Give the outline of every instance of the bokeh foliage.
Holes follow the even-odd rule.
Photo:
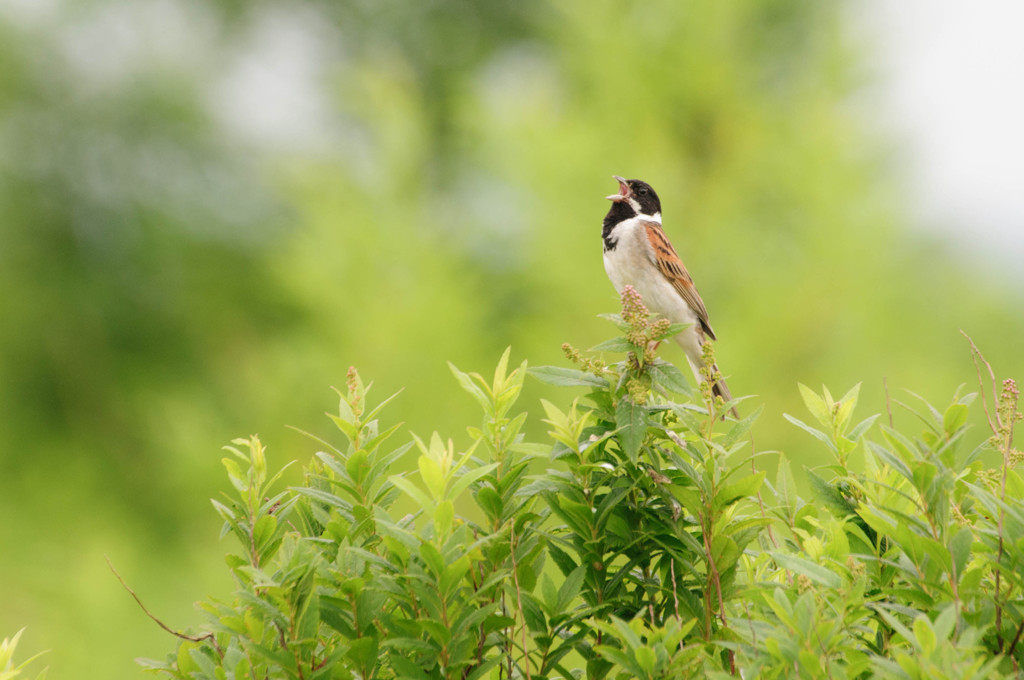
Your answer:
[[[664,196],[666,229],[695,277],[720,337],[718,356],[735,392],[760,394],[768,406],[757,427],[758,447],[782,449],[799,461],[807,444],[780,414],[799,410],[795,383],[865,384],[861,398],[870,412],[883,410],[882,382],[940,396],[974,375],[959,327],[969,331],[995,365],[1019,376],[1022,295],[984,267],[907,230],[884,141],[869,137],[855,97],[865,80],[835,4],[771,0],[704,3],[523,2],[128,2],[54,2],[0,7],[0,508],[1,632],[30,627],[23,644],[51,648],[54,676],[126,677],[134,654],[158,654],[165,643],[105,570],[104,552],[172,624],[196,618],[184,603],[229,586],[196,566],[215,552],[216,519],[203,503],[219,487],[218,446],[254,430],[286,460],[301,455],[301,438],[279,427],[286,422],[310,430],[350,364],[357,363],[388,393],[407,386],[394,411],[415,432],[461,433],[468,406],[437,396],[450,393],[447,361],[478,368],[509,344],[535,364],[556,363],[563,340],[603,336],[596,314],[614,309],[615,296],[601,269],[597,231],[613,173],[645,178]],[[529,385],[523,403],[534,404],[542,389]]]

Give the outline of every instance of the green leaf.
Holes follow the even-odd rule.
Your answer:
[[[516,619],[505,615],[495,614],[489,614],[485,619],[483,623],[483,628],[485,632],[489,633],[500,629],[513,627],[516,623]]]
[[[875,610],[886,622],[889,626],[909,642],[911,642],[915,639],[915,635],[898,619],[889,612],[880,607],[875,609]]]
[[[345,465],[346,471],[351,479],[357,486],[362,483],[369,468],[369,457],[366,450],[361,449],[356,451],[346,460]]]
[[[622,619],[616,616],[610,616],[611,620],[615,630],[618,632],[618,636],[628,648],[635,649],[642,646],[643,642],[630,625]],[[602,628],[608,632],[613,633],[612,627],[605,624]]]
[[[428,490],[435,500],[440,500],[444,495],[445,480],[439,463],[424,454],[418,457],[418,467],[422,478]]]
[[[397,423],[366,442],[363,448],[368,452],[374,452],[380,445],[382,443],[397,431],[402,425],[402,423]]]
[[[363,418],[365,422],[369,422],[376,418],[379,413],[392,401],[401,394],[404,389],[403,387],[379,403],[368,413],[364,414]]]
[[[567,577],[558,591],[558,597],[557,610],[564,612],[568,611],[569,606],[574,598],[578,595],[584,580],[586,573],[586,569],[583,565],[573,570]]]
[[[547,574],[544,574],[541,579],[540,592],[540,602],[543,606],[544,611],[550,616],[555,616],[561,612],[558,602],[558,594],[553,582]]]
[[[444,560],[439,550],[433,544],[425,542],[420,545],[420,555],[435,576],[439,577],[444,571]]]
[[[177,650],[176,665],[179,672],[187,676],[195,672],[200,672],[200,666],[193,660],[192,652],[198,650],[200,646],[199,643],[188,641],[181,643]]]
[[[604,645],[598,645],[594,649],[604,658],[619,666],[628,673],[630,677],[637,678],[647,677],[647,675],[634,660],[631,656],[616,648]]]
[[[534,632],[544,632],[547,628],[546,620],[542,610],[530,593],[525,592],[521,593],[522,606],[522,615],[528,629]]]
[[[914,636],[916,640],[916,645],[925,657],[930,656],[935,649],[936,645],[936,637],[930,621],[926,615],[923,614],[914,619],[913,626]]]
[[[892,447],[894,451],[906,465],[913,465],[922,458],[914,444],[905,436],[896,430],[883,425],[881,429],[884,438]],[[905,474],[906,478],[912,482],[914,476],[909,472],[909,468],[904,467],[909,474]]]
[[[862,421],[849,432],[848,437],[851,441],[858,441],[863,435],[874,423],[880,416],[880,414],[875,414]]]
[[[794,572],[805,576],[814,582],[830,588],[838,588],[841,584],[841,579],[837,574],[822,566],[798,556],[779,552],[769,551],[772,558],[782,567]]]
[[[274,515],[264,515],[256,521],[253,531],[253,538],[257,547],[262,547],[268,540],[272,538],[277,527],[278,521]]]
[[[423,630],[441,646],[446,646],[451,642],[452,636],[451,631],[440,622],[424,618],[417,621]]]
[[[734,482],[728,483],[719,488],[714,499],[715,506],[718,508],[724,508],[741,499],[750,497],[756,495],[765,477],[765,471],[760,471],[755,474],[748,476]]]
[[[467,470],[462,474],[458,476],[452,484],[448,495],[452,500],[456,500],[468,486],[489,474],[498,467],[498,463],[490,463],[471,470]]]
[[[431,676],[426,673],[420,666],[409,659],[397,654],[389,654],[389,662],[397,673],[397,677],[403,678],[403,680],[430,680]]]
[[[939,615],[933,623],[934,633],[938,641],[944,643],[949,640],[957,623],[958,613],[955,606],[947,606]]]
[[[599,532],[603,531],[610,514],[618,507],[620,502],[630,491],[631,487],[625,484],[621,484],[613,487],[601,500],[596,510],[592,514],[594,525]]]
[[[134,662],[145,670],[150,671],[165,671],[171,674],[171,667],[168,662],[142,657],[137,657]],[[36,680],[42,680],[42,676],[41,676]]]
[[[332,414],[326,414],[343,433],[350,442],[354,442],[358,437],[358,432],[354,424],[343,417]]]
[[[955,403],[948,407],[943,417],[943,428],[947,435],[952,435],[966,423],[968,416],[968,408],[965,404]]]
[[[661,341],[676,335],[693,326],[693,323],[671,323],[665,332],[651,338],[654,341]]]
[[[762,404],[741,419],[732,423],[728,431],[720,442],[723,447],[728,449],[747,436],[753,424],[760,416],[764,408]]]
[[[410,496],[421,508],[428,508],[433,506],[433,502],[423,491],[413,484],[411,480],[396,475],[389,477],[390,482]],[[309,489],[308,492],[316,491],[313,489]]]
[[[621,315],[616,313],[606,313],[597,315],[600,318],[609,321],[615,325],[621,330],[626,331],[630,329],[630,325],[628,322],[624,321]]]
[[[475,496],[477,503],[481,509],[483,509],[489,520],[493,522],[497,522],[501,520],[503,509],[503,502],[501,496],[490,485],[484,485],[479,488]]]
[[[867,440],[868,447],[878,459],[892,467],[908,480],[913,482],[913,475],[906,463],[889,450],[873,441]]]
[[[683,404],[679,405],[673,405],[672,410],[680,420],[687,430],[696,433],[702,431],[702,425],[698,416],[706,414],[706,411],[690,404]]]
[[[435,533],[441,537],[447,537],[451,532],[454,516],[454,506],[451,500],[445,499],[439,503],[435,509],[434,514]]]
[[[559,386],[607,387],[607,381],[595,375],[577,369],[552,366],[541,366],[527,369],[528,374],[544,383]]]
[[[377,661],[378,647],[378,642],[376,638],[372,637],[362,637],[351,641],[346,656],[356,664],[360,669],[373,667]]]
[[[617,438],[622,449],[631,462],[637,462],[639,451],[645,436],[647,427],[645,407],[636,404],[627,396],[622,396],[616,408]]]
[[[381,647],[385,648],[423,654],[431,654],[436,653],[436,647],[428,642],[417,638],[405,637],[395,636],[397,637],[388,637],[383,640]],[[402,677],[409,675],[408,671],[402,670]],[[408,625],[402,627],[408,629]]]
[[[963,576],[970,555],[974,540],[973,530],[969,527],[964,527],[954,535],[950,542],[950,551],[952,558],[956,576],[958,580]]]
[[[802,383],[798,383],[798,387],[802,398],[807,409],[811,413],[821,426],[831,430],[832,418],[830,410],[824,399]]]
[[[841,517],[846,517],[854,514],[856,509],[854,505],[833,485],[827,482],[810,469],[805,468],[810,484],[815,496],[820,500],[824,502],[826,506]]]
[[[567,576],[577,568],[575,561],[565,552],[553,544],[548,544],[548,553],[559,569],[563,576]]]
[[[943,417],[933,405],[922,396],[910,390],[905,391],[924,404],[928,410],[934,423],[939,426],[943,421]],[[924,422],[928,424],[926,419],[918,412],[907,405],[897,402],[902,406],[920,418]]]
[[[226,505],[215,499],[211,499],[211,502],[220,516],[228,523],[234,523],[236,519],[235,513]]]
[[[492,384],[495,391],[505,382],[507,374],[507,368],[511,350],[511,346],[508,346],[504,351],[496,367]]]
[[[692,396],[694,391],[684,375],[678,368],[671,364],[659,359],[655,363],[648,365],[647,370],[654,380],[655,384],[660,386],[672,392],[688,396]]]
[[[722,534],[717,534],[712,541],[711,548],[711,553],[717,569],[723,572],[727,572],[738,560],[742,553],[742,551],[734,539],[730,536]],[[728,597],[728,592],[723,592],[724,597]]]
[[[453,363],[448,362],[449,367],[461,387],[467,392],[471,394],[485,412],[493,416],[493,405],[490,398],[472,379],[469,374],[467,374],[458,369]]]
[[[226,457],[221,460],[228,473],[229,479],[237,491],[244,493],[248,491],[250,484],[247,476],[243,475],[237,461]]]
[[[774,491],[777,498],[789,513],[795,511],[798,499],[796,483],[793,477],[788,457],[780,454]]]
[[[469,556],[464,554],[445,567],[444,572],[439,580],[439,584],[441,595],[446,598],[454,591],[469,571],[471,564]],[[485,610],[478,610],[481,617],[486,616]]]
[[[629,342],[624,338],[620,337],[616,337],[605,341],[591,348],[587,351],[596,352],[601,351],[623,353],[633,351],[637,349],[633,344]]]
[[[840,433],[845,432],[847,424],[857,403],[861,383],[858,383],[845,394],[838,402],[838,408],[835,415],[835,430]]]
[[[783,416],[786,420],[804,430],[825,444],[834,452],[838,452],[838,449],[831,439],[829,435],[808,425],[802,421],[784,412]]]
[[[474,668],[473,672],[466,676],[466,680],[481,680],[486,677],[493,667],[505,661],[504,657],[499,655],[495,655]]]
[[[551,498],[551,509],[564,520],[573,532],[587,540],[591,538],[593,531],[594,515],[589,506],[566,498]]]
[[[655,667],[657,660],[656,655],[654,650],[645,646],[634,649],[634,655],[637,663],[644,672],[644,677],[653,677]]]

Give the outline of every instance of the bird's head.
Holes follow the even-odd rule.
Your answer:
[[[660,200],[652,187],[644,181],[637,179],[627,179],[617,176],[612,177],[619,183],[619,192],[605,197],[613,203],[609,214],[614,214],[620,219],[628,219],[636,215],[655,216],[660,216],[661,210]]]

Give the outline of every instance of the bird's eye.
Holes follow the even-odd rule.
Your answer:
[[[645,187],[641,187],[638,193],[641,195],[647,195],[648,191],[649,190]]]

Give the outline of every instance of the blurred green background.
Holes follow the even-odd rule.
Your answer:
[[[23,652],[49,649],[50,678],[142,677],[135,656],[163,657],[176,643],[145,617],[106,568],[106,554],[157,616],[179,630],[200,623],[193,601],[230,592],[217,520],[207,500],[225,486],[218,448],[234,437],[260,432],[275,465],[308,458],[316,448],[286,425],[330,435],[327,418],[349,365],[357,365],[379,399],[405,386],[389,415],[423,436],[435,429],[463,444],[479,416],[448,373],[448,359],[465,370],[488,371],[508,344],[516,361],[562,364],[561,342],[591,347],[614,330],[595,316],[618,308],[602,267],[599,231],[614,173],[651,181],[663,198],[666,229],[696,279],[720,339],[716,352],[734,393],[758,395],[743,408],[766,405],[756,431],[757,445],[817,465],[824,451],[781,417],[802,412],[795,383],[828,384],[838,394],[862,380],[863,415],[884,409],[883,377],[896,398],[909,388],[943,406],[959,383],[976,384],[963,329],[971,334],[1001,375],[1023,377],[1024,296],[1009,264],[911,228],[891,141],[872,131],[871,107],[856,103],[873,76],[863,64],[870,46],[851,39],[838,4],[784,0],[628,3],[593,0],[498,2],[467,0],[311,2],[216,0],[13,0],[0,6],[0,584],[0,637],[27,625]],[[538,396],[565,402],[572,396],[532,383],[520,404],[534,415],[530,436],[541,438]]]

